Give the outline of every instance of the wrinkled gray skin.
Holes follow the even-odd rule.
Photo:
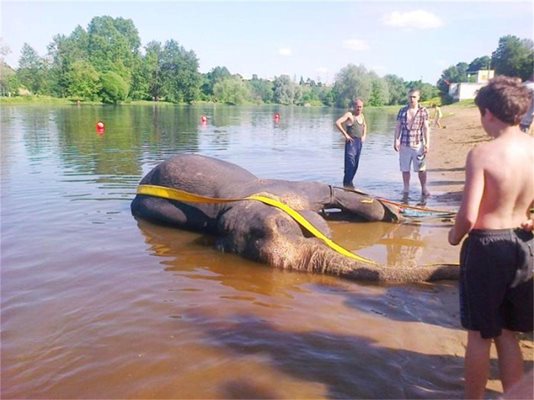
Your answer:
[[[250,259],[265,263],[277,268],[330,274],[356,280],[366,280],[388,282],[411,282],[458,278],[458,267],[446,265],[405,269],[393,268],[360,262],[333,251],[320,240],[311,235],[286,213],[274,207],[252,200],[213,204],[199,203],[186,203],[143,195],[136,195],[131,205],[133,216],[190,230],[209,233],[217,237],[217,247],[222,251],[235,253]],[[299,182],[260,179],[239,166],[218,159],[192,154],[180,154],[169,159],[157,166],[142,179],[141,184],[151,184],[175,188],[199,195],[217,198],[242,198],[252,194],[261,194],[281,201],[296,210],[325,235],[330,238],[329,227],[320,212],[326,209],[337,208],[336,219],[379,221],[398,221],[397,210],[365,195],[316,182]]]

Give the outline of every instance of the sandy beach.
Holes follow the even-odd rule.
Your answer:
[[[481,127],[479,112],[475,104],[467,106],[452,105],[443,107],[442,129],[432,128],[431,135],[431,147],[428,159],[429,169],[429,186],[431,191],[435,193],[434,200],[441,203],[454,204],[459,204],[464,183],[465,163],[467,152],[478,144],[490,140]]]

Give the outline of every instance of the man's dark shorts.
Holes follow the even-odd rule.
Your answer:
[[[520,229],[503,229],[501,230],[472,230],[462,246],[460,257],[460,302],[461,322],[463,327],[469,330],[480,331],[482,338],[492,338],[500,336],[503,328],[514,331],[523,332],[533,331],[533,286],[534,252],[534,238],[532,232],[527,232]]]

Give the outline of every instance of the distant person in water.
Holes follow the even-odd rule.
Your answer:
[[[416,89],[411,89],[408,94],[408,105],[400,109],[397,116],[394,139],[394,147],[395,151],[399,152],[399,163],[402,174],[403,182],[403,195],[408,197],[410,182],[410,168],[413,163],[413,171],[418,173],[423,197],[428,197],[430,194],[427,188],[427,176],[425,159],[429,150],[430,142],[430,137],[429,118],[427,109],[419,104],[420,91]]]
[[[367,126],[363,112],[364,102],[360,99],[356,99],[352,104],[352,111],[348,111],[337,120],[335,124],[337,128],[343,135],[345,139],[344,162],[344,171],[343,186],[347,188],[354,188],[353,180],[358,169],[361,154],[363,145],[366,139],[367,131]]]
[[[493,140],[479,145],[469,152],[466,163],[466,180],[460,208],[448,238],[450,244],[458,245],[467,234],[460,253],[460,274],[459,289],[461,324],[468,332],[465,360],[465,399],[483,399],[490,368],[490,349],[493,341],[496,346],[500,376],[504,391],[508,391],[522,380],[523,372],[523,360],[516,332],[533,332],[533,308],[534,224],[532,213],[534,202],[534,138],[521,132],[518,124],[531,103],[531,95],[519,79],[499,76],[480,89],[474,101],[479,108],[482,127]]]

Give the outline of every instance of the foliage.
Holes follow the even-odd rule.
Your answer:
[[[101,88],[100,84],[100,75],[88,61],[82,60],[74,62],[67,74],[67,81],[68,83],[67,94],[71,97],[82,100],[95,100]]]
[[[372,79],[363,65],[357,66],[350,64],[345,67],[336,75],[336,79],[333,90],[335,94],[335,100],[336,106],[344,108],[348,107],[351,102],[357,98],[361,98],[364,102],[368,102],[371,94],[372,86]]]
[[[502,75],[515,76],[519,77],[525,80],[529,79],[533,74],[534,62],[534,42],[530,39],[521,39],[515,36],[509,35],[500,38],[498,47],[492,54],[491,62],[495,69],[496,74]]]
[[[250,92],[251,100],[257,103],[271,103],[275,100],[273,99],[274,93],[274,85],[272,81],[267,80],[258,78],[257,75],[253,75],[251,80],[248,83],[250,88]]]
[[[214,86],[219,82],[223,80],[231,77],[231,74],[227,68],[218,66],[211,70],[211,71],[204,75],[202,84],[201,89],[202,93],[209,97],[213,96],[214,92]]]
[[[193,51],[187,51],[174,40],[170,40],[165,43],[160,60],[160,67],[161,75],[167,100],[178,103],[184,102],[191,103],[198,98],[201,81],[201,77],[198,71],[198,59]]]
[[[442,93],[448,93],[449,87],[451,83],[467,82],[467,71],[469,66],[466,62],[461,62],[453,66],[449,67],[443,71],[437,85],[439,89]]]
[[[101,17],[94,17],[89,24],[87,32],[88,36],[87,43],[88,56],[91,63],[99,73],[104,73],[112,71],[120,75],[127,84],[130,84],[131,74],[140,45],[140,41],[138,33],[132,21],[121,18],[114,18],[107,16]]]
[[[472,73],[476,72],[480,70],[489,70],[491,67],[491,58],[488,56],[481,56],[483,57],[478,57],[473,60],[469,65],[468,68],[468,73]]]
[[[369,106],[382,106],[388,104],[389,100],[389,88],[387,83],[385,80],[381,79],[376,75],[371,74],[371,92],[368,101]]]
[[[384,79],[388,86],[389,100],[387,104],[392,105],[403,104],[406,100],[406,95],[407,91],[406,88],[406,84],[403,79],[395,75],[390,74],[385,76]]]
[[[19,68],[17,72],[17,76],[20,83],[34,94],[42,94],[46,93],[48,80],[47,79],[47,65],[44,59],[41,58],[33,48],[26,43],[24,43],[19,61]]]
[[[0,62],[0,96],[10,96],[16,93],[20,84],[17,78],[16,71],[14,70],[8,65],[4,63],[3,58]]]
[[[215,83],[213,90],[213,96],[216,101],[225,104],[236,105],[245,104],[250,97],[249,89],[240,76],[230,76],[221,79]]]
[[[101,75],[100,83],[101,87],[100,94],[101,98],[104,103],[116,104],[126,99],[128,92],[128,85],[120,75],[113,71],[109,71]]]
[[[275,77],[273,85],[273,99],[275,103],[286,105],[292,105],[295,97],[295,84],[291,80],[288,75],[282,75],[278,77]]]

